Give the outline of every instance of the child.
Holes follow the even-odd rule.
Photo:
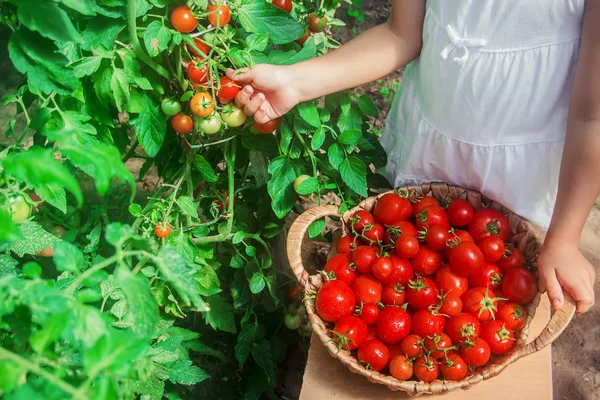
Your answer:
[[[586,312],[594,303],[595,270],[578,250],[578,241],[586,219],[600,191],[600,26],[600,3],[596,1],[565,0],[393,0],[389,21],[364,33],[340,48],[322,57],[290,66],[258,65],[252,68],[228,72],[229,77],[247,85],[237,96],[236,103],[261,123],[282,116],[298,103],[368,83],[407,65],[404,77],[388,118],[382,142],[388,154],[387,176],[395,186],[431,181],[445,181],[478,190],[540,226],[549,230],[538,261],[541,279],[556,310],[564,304],[563,289],[575,298],[578,312]]]

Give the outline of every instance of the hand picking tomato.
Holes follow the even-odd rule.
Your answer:
[[[436,285],[438,286],[439,290],[445,293],[451,293],[460,296],[467,291],[468,287],[468,278],[460,274],[455,271],[449,266],[443,266],[437,273],[435,279]]]
[[[522,252],[517,248],[512,245],[507,245],[504,254],[502,258],[497,261],[497,265],[501,268],[502,272],[506,273],[511,270],[518,267],[524,267],[527,261],[524,256]]]
[[[424,338],[431,336],[435,334],[439,334],[443,332],[446,322],[444,316],[440,315],[434,314],[428,310],[422,309],[416,312],[413,316],[412,321],[412,331],[417,335]]]
[[[457,316],[450,318],[446,325],[446,332],[454,344],[458,344],[464,341],[473,341],[479,336],[481,329],[481,325],[478,319],[473,315],[466,313],[462,313]]]
[[[398,306],[402,306],[406,301],[406,292],[404,288],[400,283],[396,285],[389,285],[384,287],[382,293],[382,301],[384,305]]]
[[[188,64],[187,71],[188,77],[192,82],[202,84],[207,83],[209,79],[210,74],[208,69],[208,65],[206,62],[199,59],[195,59]]]
[[[457,293],[451,292],[449,293],[445,293],[439,297],[441,297],[441,304],[439,309],[439,313],[446,316],[451,317],[459,315],[463,309],[463,304],[460,296]]]
[[[372,267],[372,273],[377,279],[381,281],[381,280],[385,279],[391,275],[393,268],[393,263],[389,257],[380,257],[373,262]]]
[[[354,294],[351,288],[344,282],[336,280],[331,280],[324,283],[318,291],[316,299],[316,310],[319,316],[324,320],[330,322],[336,322],[344,316],[352,314],[356,305]]]
[[[202,36],[198,36],[193,38],[194,45],[199,49],[200,53],[199,52],[189,45],[187,46],[188,50],[192,55],[198,56],[202,55],[200,54],[201,53],[205,55],[209,55],[211,48],[204,40]]]
[[[194,16],[190,8],[186,6],[180,6],[175,8],[171,14],[170,19],[172,26],[178,31],[184,33],[188,33],[193,31],[197,27],[198,21]]]
[[[387,344],[394,344],[398,343],[411,333],[411,318],[407,312],[398,307],[392,306],[388,306],[383,309],[378,319],[376,327],[377,335],[380,339],[382,341]]]
[[[497,289],[501,285],[503,276],[501,270],[497,265],[490,263],[485,263],[483,268],[481,272],[477,275],[469,277],[469,285],[472,287],[478,287],[489,288],[493,290]]]
[[[311,35],[311,33],[310,29],[307,29],[304,35],[297,39],[296,38],[296,43],[297,43],[302,46]]]
[[[346,236],[343,236],[338,242],[336,246],[336,249],[338,253],[350,253],[355,250],[356,250],[356,238],[350,235]]]
[[[210,24],[214,27],[223,27],[230,23],[231,17],[231,13],[229,7],[226,5],[222,4],[219,6],[215,4],[211,4],[207,10],[207,18]]]
[[[411,259],[411,264],[416,274],[428,277],[432,276],[440,269],[442,265],[443,257],[441,253],[433,250],[425,246],[420,246],[418,251]]]
[[[482,325],[480,336],[483,340],[487,342],[493,354],[505,354],[513,347],[515,340],[513,332],[507,329],[504,322],[500,321],[490,321]]]
[[[171,124],[174,131],[180,134],[185,134],[190,132],[193,128],[193,119],[188,116],[182,114],[178,114],[171,119]]]
[[[338,348],[342,348],[346,350],[353,350],[357,348],[366,341],[368,330],[367,326],[363,320],[353,315],[348,315],[341,318],[337,321],[333,330],[333,341],[338,343]]]
[[[382,286],[380,282],[371,275],[361,275],[353,282],[352,288],[355,297],[356,305],[359,305],[363,303],[380,303],[382,296]]]
[[[171,228],[168,224],[162,223],[160,223],[155,226],[155,233],[157,237],[161,238],[165,238],[169,236],[171,232]]]
[[[239,127],[243,125],[247,119],[247,117],[243,110],[234,105],[229,105],[224,107],[223,111],[221,113],[221,117],[227,126],[234,128]]]
[[[439,364],[437,360],[427,356],[420,356],[414,363],[414,374],[417,379],[427,383],[435,381],[439,375]]]
[[[442,376],[448,380],[455,381],[459,381],[465,378],[468,371],[468,368],[466,362],[460,356],[455,353],[449,353],[446,360],[440,360],[440,369]]]
[[[327,25],[327,18],[324,16],[319,17],[316,13],[311,13],[309,16],[309,27],[310,31],[314,33],[318,33],[322,32],[326,29]]]
[[[380,315],[381,310],[378,304],[372,303],[366,303],[361,305],[359,317],[368,325],[371,325],[376,323]]]
[[[456,227],[463,227],[467,226],[473,218],[475,212],[473,207],[468,201],[461,199],[452,199],[451,202],[447,208],[448,217],[452,225]]]
[[[467,364],[472,366],[479,367],[485,365],[489,360],[491,356],[490,348],[487,342],[481,338],[477,338],[472,342],[464,342],[460,348],[460,354]]]
[[[505,296],[509,301],[523,305],[531,301],[537,292],[537,282],[532,274],[523,268],[513,268],[504,275],[504,279],[502,285],[502,290]]]
[[[255,120],[254,121],[254,126],[259,133],[266,134],[271,134],[275,132],[275,130],[278,128],[280,121],[279,117],[266,123],[260,123]]]
[[[391,258],[393,268],[391,274],[386,278],[381,280],[381,282],[385,287],[390,285],[394,286],[399,284],[403,286],[407,286],[409,280],[414,277],[414,272],[411,265],[409,261],[404,259],[399,258],[394,255],[390,255],[390,260]]]
[[[412,215],[412,205],[410,201],[395,194],[390,193],[384,195],[380,198],[378,200],[373,212],[375,219],[380,223],[386,225],[390,225],[396,222],[409,220]]]
[[[401,234],[397,239],[395,243],[396,254],[401,258],[408,259],[414,257],[420,251],[420,246],[418,241],[416,237],[409,234]]]
[[[479,243],[479,241],[485,237],[493,235],[498,236],[502,239],[503,242],[507,242],[510,234],[510,228],[508,219],[500,211],[484,208],[475,212],[472,220],[469,224],[468,229],[475,242]]]
[[[418,231],[423,231],[427,229],[431,228],[435,226],[440,226],[446,230],[450,230],[450,223],[447,215],[445,211],[442,207],[435,205],[429,205],[422,208],[416,216],[416,227]]]
[[[350,217],[350,221],[354,230],[358,233],[362,233],[366,226],[375,224],[375,220],[373,215],[369,212],[365,210],[358,210]]]
[[[171,117],[180,113],[181,109],[181,104],[178,102],[168,98],[165,98],[161,103],[161,109],[164,114]]]
[[[292,0],[273,0],[272,5],[279,8],[284,11],[288,13],[292,12],[293,5]]]
[[[505,323],[505,326],[508,330],[519,331],[523,329],[525,325],[527,318],[527,314],[524,308],[520,305],[513,303],[506,303],[499,306],[498,311],[496,314],[496,319]]]
[[[390,374],[396,379],[400,381],[404,381],[410,379],[413,374],[413,366],[411,361],[407,359],[407,357],[403,355],[397,355],[391,359],[389,364]]]
[[[362,239],[363,243],[371,245],[380,242],[383,238],[384,231],[382,225],[376,223],[372,225],[365,227],[362,233],[363,237]]]
[[[505,245],[501,238],[497,236],[487,236],[481,240],[478,244],[484,256],[485,261],[489,263],[494,263],[502,258],[505,250]]]
[[[220,79],[220,88],[217,93],[217,97],[221,103],[230,103],[236,96],[239,92],[241,88],[238,84],[228,77],[225,76]]]
[[[434,333],[425,337],[424,342],[424,346],[427,351],[431,351],[430,356],[437,359],[444,358],[445,353],[443,349],[448,349],[452,347],[452,342],[450,338],[447,334],[443,333]]]
[[[207,117],[213,113],[215,107],[213,99],[211,95],[205,92],[200,92],[193,96],[190,102],[190,106],[192,111],[196,116],[203,117]]]
[[[356,266],[359,272],[365,274],[369,274],[372,270],[372,266],[374,262],[378,257],[376,252],[372,247],[363,245],[356,248],[356,249],[352,254],[352,260]]]
[[[357,272],[352,264],[352,258],[350,254],[337,254],[329,260],[326,264],[323,271],[329,274],[332,273],[335,275],[335,279],[339,280],[351,286],[358,275]]]
[[[447,230],[440,226],[433,226],[433,227],[426,230],[427,231],[422,232],[420,238],[425,240],[428,247],[433,250],[438,251],[444,250],[447,246],[447,242],[449,238],[449,234]]]
[[[375,371],[379,371],[383,369],[388,365],[390,356],[389,351],[385,344],[376,339],[366,341],[360,346],[359,346],[357,355],[359,361],[366,365],[366,368]]]
[[[408,304],[415,309],[426,309],[436,303],[439,294],[438,289],[434,282],[431,279],[417,275],[414,280],[410,280],[408,284],[407,295]]]
[[[463,311],[477,317],[479,321],[483,323],[495,318],[495,313],[498,308],[498,299],[492,291],[489,288],[477,287],[469,290],[462,295],[461,299],[463,303]]]
[[[484,265],[484,255],[476,244],[471,242],[462,242],[450,252],[450,266],[458,273],[465,276],[473,276],[481,273]]]

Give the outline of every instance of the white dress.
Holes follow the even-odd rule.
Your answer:
[[[382,143],[388,154],[386,176],[395,185],[436,181],[443,181],[478,190],[543,228],[548,227],[555,201],[571,91],[581,34],[584,0],[428,0],[423,32],[423,45],[420,57],[407,66],[387,121]]]

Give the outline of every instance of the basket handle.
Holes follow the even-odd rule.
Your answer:
[[[325,216],[339,216],[339,207],[331,205],[325,206],[318,206],[307,210],[296,219],[291,226],[288,232],[287,243],[287,254],[291,269],[301,286],[305,286],[309,279],[310,275],[305,269],[302,262],[302,243],[305,235],[311,223]]]

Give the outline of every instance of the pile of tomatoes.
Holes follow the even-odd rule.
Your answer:
[[[442,204],[429,195],[415,204],[397,193],[388,193],[379,199],[372,213],[365,210],[356,211],[348,221],[353,234],[343,237],[337,244],[338,254],[331,258],[324,267],[327,280],[317,292],[316,311],[323,320],[333,324],[331,335],[338,348],[353,351],[361,364],[374,371],[388,370],[391,375],[401,381],[415,377],[418,381],[431,382],[437,379],[462,380],[471,369],[486,365],[493,354],[506,354],[514,345],[519,332],[525,325],[527,317],[524,305],[531,301],[537,292],[537,279],[526,269],[527,261],[521,251],[508,243],[510,231],[509,221],[501,212],[485,208],[475,211],[470,203],[461,199],[449,199]]]

